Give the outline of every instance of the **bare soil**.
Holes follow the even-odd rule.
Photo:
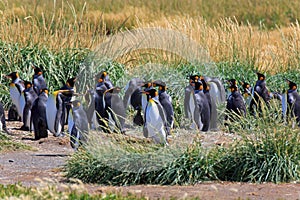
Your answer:
[[[33,150],[20,150],[0,153],[0,184],[14,184],[19,183],[25,186],[39,187],[46,182],[50,184],[69,184],[63,175],[62,168],[69,156],[73,154],[74,150],[70,146],[68,137],[55,137],[50,134],[48,138],[42,139],[37,141],[33,139],[33,133],[17,130],[21,126],[21,122],[7,122],[8,128],[12,134],[11,138],[15,141],[31,146]],[[84,189],[91,194],[118,192],[125,195],[129,193],[146,197],[150,199],[168,199],[172,198],[179,199],[183,199],[197,197],[200,199],[274,199],[300,199],[300,183],[294,183],[275,184],[271,183],[258,184],[246,183],[217,182],[205,182],[194,185],[182,186],[137,185],[133,186],[123,187],[103,186],[91,184],[83,184]],[[212,142],[217,145],[221,144],[229,138],[221,134],[211,137],[205,136],[204,142]]]

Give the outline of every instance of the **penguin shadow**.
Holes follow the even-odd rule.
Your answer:
[[[30,141],[37,141],[35,138],[31,137],[22,137],[21,140]]]
[[[31,156],[42,157],[67,157],[70,155],[66,154],[35,154]]]

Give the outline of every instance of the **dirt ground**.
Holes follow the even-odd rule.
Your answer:
[[[12,134],[11,138],[16,141],[32,146],[32,150],[26,150],[0,153],[0,184],[11,184],[20,183],[25,186],[30,186],[39,187],[45,183],[58,185],[61,184],[69,184],[64,177],[61,168],[65,163],[68,158],[74,152],[70,145],[67,136],[57,138],[50,135],[48,138],[37,141],[33,140],[33,133],[18,130],[14,129],[20,127],[22,123],[16,122],[7,122],[8,128]],[[116,191],[125,195],[129,193],[139,196],[143,196],[149,199],[168,199],[172,198],[179,199],[185,199],[195,197],[202,199],[280,199],[300,199],[300,183],[276,184],[269,183],[261,184],[222,182],[205,182],[194,185],[182,186],[170,186],[142,185],[123,187],[102,186],[89,184],[80,184],[84,190],[92,194],[107,193]],[[220,145],[220,141],[224,141],[223,135],[216,135],[213,137],[208,137],[203,140],[208,142],[213,140],[216,144]]]

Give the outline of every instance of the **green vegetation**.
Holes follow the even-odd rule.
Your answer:
[[[127,148],[131,143],[124,139],[112,140],[112,144],[100,141],[104,138],[97,139],[93,138],[82,151],[78,151],[69,161],[66,167],[67,176],[80,179],[85,182],[116,185],[147,184],[194,184],[200,181],[215,180],[228,181],[263,182],[267,181],[274,182],[286,182],[298,180],[300,175],[298,168],[300,159],[299,148],[299,130],[292,128],[291,124],[283,123],[281,116],[281,106],[278,100],[273,99],[270,110],[264,110],[262,117],[253,117],[248,114],[246,118],[238,118],[234,116],[235,120],[229,124],[229,131],[233,131],[236,139],[225,147],[203,148],[196,133],[189,133],[188,137],[195,138],[194,143],[186,143],[182,142],[179,146],[172,144],[167,149],[158,147],[158,150],[136,151],[136,149],[141,150],[152,146],[148,144],[135,145],[133,149]],[[187,81],[184,77],[191,73],[209,73],[205,67],[188,65],[170,66],[164,65],[163,73],[154,73],[161,71],[159,67],[153,72],[151,67],[143,68],[135,68],[133,74],[152,78],[148,79],[163,78],[165,73],[171,75],[163,79],[167,82],[173,98],[177,124],[180,126],[173,131],[175,136],[174,140],[183,140],[179,137],[185,130],[181,128],[187,125],[182,113],[183,107],[183,89]],[[241,81],[246,81],[253,85],[256,79],[255,67],[240,63],[218,63],[216,72],[223,81],[230,78],[234,78]],[[267,83],[270,90],[279,92],[287,88],[284,78],[296,79],[300,76],[298,71],[290,71],[272,76],[267,74]],[[226,132],[228,128],[221,125],[222,130]],[[220,107],[220,114],[225,111]],[[224,123],[220,115],[220,122]],[[163,160],[162,164],[157,160]]]
[[[25,150],[29,150],[33,149],[29,146],[25,145],[21,143],[12,141],[6,133],[4,133],[0,132],[0,152],[10,151]]]
[[[178,184],[182,185],[187,184],[193,184],[204,181],[212,180],[231,181],[254,182],[273,182],[277,183],[295,181],[299,180],[300,176],[299,166],[300,156],[300,142],[299,130],[291,127],[292,121],[288,124],[284,123],[281,118],[281,112],[275,99],[270,109],[264,111],[262,117],[258,118],[250,116],[243,118],[234,117],[233,123],[229,123],[230,129],[236,131],[234,134],[236,139],[225,146],[202,147],[199,139],[196,134],[190,132],[189,137],[195,137],[194,143],[185,143],[185,149],[172,154],[167,150],[155,151],[156,155],[149,156],[144,152],[139,152],[137,157],[136,151],[126,149],[124,144],[126,140],[119,144],[117,153],[114,152],[115,147],[103,143],[101,148],[96,148],[95,143],[99,145],[99,141],[92,141],[87,145],[87,149],[77,152],[68,163],[66,167],[68,177],[74,177],[90,183],[118,185],[145,184],[164,184],[168,185]],[[143,144],[139,146],[135,146],[135,149],[143,149],[148,144]],[[162,163],[155,163],[159,158],[163,158]],[[137,163],[147,163],[136,168]],[[170,151],[174,152],[176,147],[171,146]],[[141,158],[149,158],[146,161]],[[178,129],[179,133],[183,131]],[[102,149],[110,149],[105,151]]]
[[[125,200],[146,199],[142,197],[137,197],[133,195],[129,194],[128,195],[116,194],[111,193],[107,194],[103,193],[104,194],[91,195],[86,192],[82,191],[81,192],[75,189],[72,189],[72,186],[66,185],[64,187],[64,191],[62,191],[57,188],[53,186],[48,186],[45,188],[33,188],[35,187],[30,188],[24,187],[20,185],[0,185],[0,198],[3,199],[19,198],[22,199],[39,199],[50,200],[54,199],[69,200],[87,200],[85,199],[94,200],[99,200],[97,199],[106,200]],[[81,189],[83,188],[78,188]]]
[[[0,80],[2,84],[0,88],[0,98],[6,108],[9,101],[9,96],[8,89],[10,80],[5,80],[4,75],[15,71],[19,73],[21,79],[31,81],[33,73],[32,64],[34,63],[42,68],[44,72],[44,76],[47,82],[50,91],[56,90],[65,83],[66,80],[70,77],[77,75],[80,65],[83,61],[89,52],[89,49],[63,49],[59,51],[51,50],[45,47],[41,48],[37,46],[22,46],[18,44],[12,44],[1,42],[0,45],[0,53],[1,57],[0,62]]]

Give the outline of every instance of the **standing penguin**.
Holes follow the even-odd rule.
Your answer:
[[[62,97],[64,94],[62,93],[67,93],[70,91],[66,90],[57,90],[59,91],[54,91],[53,93],[49,95],[46,105],[47,109],[46,111],[48,128],[50,132],[54,134],[54,136],[58,137],[59,136],[63,136],[64,134],[62,132],[64,124],[64,120],[62,118],[62,112],[63,104]]]
[[[130,103],[134,110],[138,111],[137,112],[133,119],[134,124],[138,125],[139,126],[143,125],[144,123],[142,115],[142,86],[144,81],[142,79],[138,78],[132,78],[128,83],[125,88],[125,94],[123,100],[124,106],[126,110],[129,104]]]
[[[242,86],[243,92],[242,90],[242,95],[245,101],[246,105],[248,105],[249,106],[253,95],[252,94],[252,88],[249,83],[245,82],[242,82]]]
[[[163,108],[158,99],[158,93],[155,89],[151,89],[147,91],[143,91],[148,97],[148,102],[145,111],[145,122],[144,126],[143,131],[145,137],[153,139],[155,143],[164,144],[168,145],[167,140],[167,131],[165,125],[167,122],[165,113]]]
[[[42,72],[41,68],[38,67],[34,65],[32,66],[34,70],[33,81],[32,79],[33,87],[34,91],[39,95],[39,93],[40,93],[42,89],[47,88],[47,85],[43,76],[43,72]]]
[[[254,92],[253,97],[250,103],[250,113],[253,115],[255,115],[255,108],[256,106],[256,110],[260,113],[262,112],[262,105],[263,101],[267,106],[269,106],[269,102],[271,98],[270,99],[270,94],[266,85],[265,75],[262,74],[257,72],[258,79],[254,87]]]
[[[88,119],[86,113],[83,108],[83,107],[80,102],[81,101],[76,100],[71,102],[72,106],[70,115],[68,119],[68,128],[70,136],[70,143],[72,148],[76,150],[77,150],[82,143],[87,141],[87,136],[89,129],[89,124]]]
[[[95,108],[97,121],[99,125],[104,132],[109,133],[110,131],[108,125],[109,114],[105,108],[105,91],[109,90],[107,85],[102,78],[99,78],[95,90],[94,96],[95,104]]]
[[[216,83],[211,81],[210,84],[212,86],[213,90],[211,92],[209,84],[202,75],[200,78],[200,80],[203,86],[203,92],[205,95],[209,104],[210,112],[210,126],[209,126],[211,130],[216,130],[218,129],[217,120],[218,122],[217,104],[218,103],[222,103],[221,94]],[[212,80],[211,78],[210,80]]]
[[[287,111],[286,116],[293,118],[295,117],[296,119],[297,125],[300,126],[300,96],[297,91],[297,84],[289,80],[287,80],[287,82],[289,86],[289,88],[287,92]]]
[[[166,91],[167,88],[166,83],[160,80],[157,80],[153,82],[153,87],[158,86],[159,101],[164,109],[166,116],[167,122],[166,126],[167,130],[167,134],[170,135],[170,131],[173,127],[174,123],[174,111],[172,103],[172,99],[171,97]]]
[[[6,77],[11,79],[10,88],[10,94],[12,101],[12,103],[16,106],[19,117],[23,120],[23,111],[25,104],[25,98],[23,94],[24,88],[25,90],[24,82],[19,78],[19,74],[17,72],[13,72],[9,74]]]
[[[189,84],[185,89],[184,105],[185,117],[192,120],[194,118],[193,116],[193,112],[195,108],[196,103],[194,101],[194,97],[193,99],[194,92],[195,82],[199,82],[199,80],[200,76],[196,75],[192,75],[190,76],[189,77]]]
[[[211,115],[210,108],[208,100],[203,91],[203,86],[202,82],[195,82],[195,85],[194,96],[196,104],[194,112],[194,120],[199,130],[203,131],[205,132],[209,130]]]
[[[229,96],[227,100],[226,111],[227,109],[227,115],[225,116],[225,120],[231,120],[233,119],[231,115],[234,113],[234,115],[245,116],[246,114],[246,108],[244,100],[241,93],[238,90],[238,88],[236,84],[231,84],[233,85],[230,85],[231,94]]]
[[[76,80],[76,77],[72,77],[74,78],[69,78],[66,82],[60,89],[61,90],[66,90],[70,92],[66,93],[66,91],[62,97],[61,95],[62,99],[62,119],[64,123],[65,126],[68,122],[69,110],[70,112],[71,107],[70,102],[71,104],[71,99],[74,93],[74,88]],[[64,127],[62,127],[62,132],[64,131]]]
[[[7,128],[5,118],[5,114],[3,106],[3,105],[0,101],[0,120],[1,118],[0,123],[0,131],[4,131],[5,133],[10,134]]]
[[[25,101],[25,106],[23,112],[23,124],[21,128],[19,129],[27,131],[31,131],[30,127],[31,127],[30,121],[31,115],[31,110],[34,102],[38,97],[34,90],[33,89],[31,82],[27,81],[24,81],[25,87],[24,93]]]
[[[48,91],[45,87],[44,89],[41,89],[40,93],[36,100],[34,102],[31,111],[32,111],[31,116],[31,121],[34,127],[34,130],[35,140],[38,140],[42,138],[47,138],[48,136],[48,131],[47,116],[46,112],[47,108],[48,95]]]
[[[113,88],[109,89],[104,92],[104,100],[105,106],[104,106],[106,111],[109,115],[109,121],[114,124],[114,128],[115,128],[119,129],[117,130],[124,134],[125,132],[125,128],[124,130],[125,125],[126,111],[124,106],[123,101],[120,97],[119,94],[122,88],[116,87]]]

